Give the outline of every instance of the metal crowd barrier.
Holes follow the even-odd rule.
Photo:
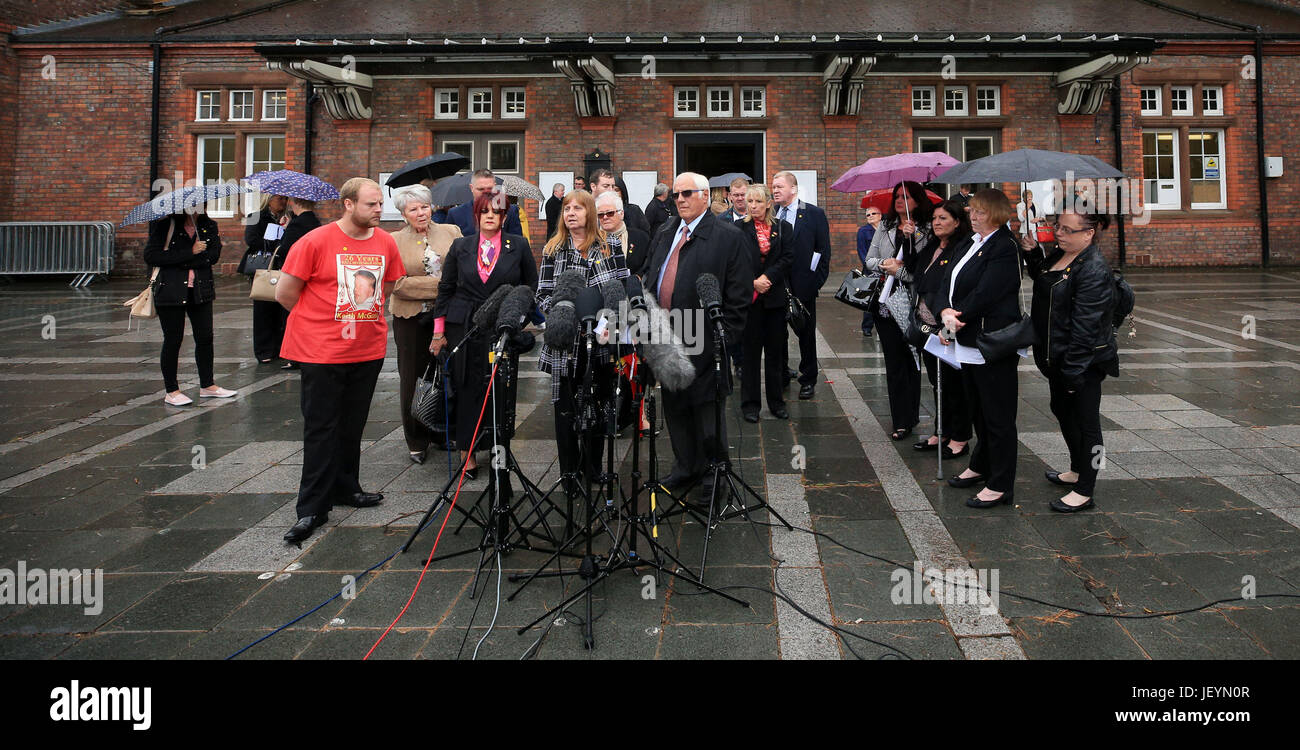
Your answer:
[[[0,222],[0,275],[61,274],[75,274],[76,278],[70,284],[73,288],[88,286],[99,275],[106,275],[113,269],[115,230],[114,224],[107,222]]]

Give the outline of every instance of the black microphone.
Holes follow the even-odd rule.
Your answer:
[[[495,330],[498,336],[497,351],[502,351],[508,339],[518,333],[522,327],[533,307],[533,291],[527,286],[520,285],[513,288],[501,303],[499,312],[496,322]]]
[[[717,324],[721,324],[723,315],[721,307],[722,303],[720,288],[718,280],[713,274],[703,273],[696,279],[696,289],[698,298],[708,314],[709,319]]]
[[[581,324],[581,335],[586,336],[592,335],[599,312],[603,304],[603,298],[599,290],[588,286],[579,294],[576,307],[577,315]]]
[[[600,290],[607,317],[607,333],[609,337],[609,343],[618,344],[617,334],[625,323],[623,319],[628,298],[623,284],[618,281],[610,281],[600,284]]]
[[[474,328],[481,330],[491,329],[497,320],[501,306],[505,298],[513,289],[513,285],[502,285],[492,292],[473,314],[472,321]]]
[[[555,283],[555,289],[547,316],[544,338],[546,345],[554,349],[566,350],[572,347],[578,335],[578,320],[575,305],[579,295],[586,286],[586,272],[578,269],[569,269],[560,274]]]
[[[635,310],[646,310],[647,306],[644,294],[644,288],[640,279],[634,274],[628,276],[624,281],[626,295],[629,301],[629,308]]]

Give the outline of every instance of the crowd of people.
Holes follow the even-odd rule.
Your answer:
[[[489,383],[491,334],[473,325],[474,313],[498,288],[524,286],[534,292],[535,322],[543,321],[556,301],[557,282],[566,271],[580,270],[587,287],[622,282],[635,275],[662,309],[704,312],[696,279],[710,273],[718,281],[722,343],[733,365],[740,387],[740,416],[758,423],[762,401],[775,419],[789,419],[784,395],[794,378],[800,400],[813,398],[818,377],[817,298],[829,277],[832,251],[824,210],[799,198],[798,179],[782,170],[768,184],[737,178],[716,199],[705,176],[678,174],[671,185],[659,184],[645,210],[630,203],[626,187],[609,169],[575,179],[575,188],[554,187],[545,205],[547,236],[539,266],[520,221],[519,208],[505,199],[491,171],[479,170],[470,179],[473,199],[453,208],[434,206],[429,188],[421,184],[396,190],[392,198],[405,226],[391,235],[379,227],[384,195],[377,183],[360,177],[340,187],[343,217],[322,226],[313,203],[268,195],[245,236],[249,254],[272,252],[269,267],[282,272],[273,302],[253,301],[253,352],[260,363],[300,370],[305,455],[297,505],[298,520],[284,537],[298,544],[325,522],[333,504],[367,507],[383,500],[360,486],[360,440],[386,349],[388,317],[397,351],[404,439],[412,462],[423,463],[430,448],[460,451],[466,476],[473,479],[486,444],[480,406]],[[877,296],[862,317],[862,334],[879,336],[889,398],[892,440],[907,439],[919,423],[923,366],[942,416],[942,428],[911,447],[969,461],[968,467],[948,482],[960,488],[984,485],[966,504],[983,509],[1013,500],[1016,456],[1017,365],[1024,353],[995,349],[988,342],[993,333],[1028,324],[1033,330],[1033,359],[1051,386],[1051,406],[1070,451],[1069,470],[1047,472],[1046,480],[1071,489],[1049,505],[1063,513],[1092,508],[1102,445],[1099,415],[1101,380],[1119,373],[1111,315],[1114,285],[1096,237],[1108,224],[1106,217],[1067,212],[1048,222],[1027,192],[1014,212],[1005,192],[966,188],[936,205],[922,184],[897,183],[889,209],[869,208],[856,241],[861,270],[878,278]],[[181,406],[191,402],[178,388],[175,364],[188,315],[195,340],[203,397],[229,398],[237,393],[215,385],[212,371],[213,266],[221,255],[216,226],[207,216],[185,214],[153,221],[145,261],[158,269],[157,311],[165,335],[161,361],[167,404]],[[663,412],[675,461],[662,485],[671,490],[704,482],[710,463],[727,458],[726,420],[713,417],[733,388],[733,366],[714,370],[712,326],[692,357],[696,375],[686,388],[662,391]],[[562,475],[589,476],[600,463],[601,441],[577,426],[577,378],[590,364],[577,341],[540,347],[539,368],[550,375],[554,426]],[[417,379],[436,357],[450,373],[452,404],[447,431],[437,432],[410,415]],[[799,307],[806,321],[797,331],[798,370],[788,361],[788,321]],[[1032,303],[1020,298],[1023,273],[1033,278]],[[913,328],[934,333],[938,348],[923,346]],[[1055,229],[1055,243],[1043,245],[1037,232],[1045,226]]]

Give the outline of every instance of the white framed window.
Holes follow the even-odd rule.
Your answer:
[[[765,87],[741,87],[741,117],[762,117],[766,115]]]
[[[1201,93],[1201,111],[1202,115],[1213,116],[1223,115],[1223,88],[1218,86],[1203,86]]]
[[[517,173],[520,167],[519,162],[520,150],[518,140],[488,140],[488,168],[494,172],[503,173]]]
[[[707,87],[708,107],[707,113],[709,117],[731,117],[733,110],[733,93],[731,87]]]
[[[197,92],[196,101],[196,121],[220,121],[220,90],[203,90]]]
[[[968,114],[968,102],[967,104],[968,91],[966,87],[945,87],[944,94],[944,114],[947,116],[964,116]]]
[[[695,87],[675,87],[674,92],[674,117],[699,117],[700,113],[699,94],[699,89]]]
[[[254,92],[250,90],[236,90],[230,92],[230,107],[228,119],[232,121],[250,121],[254,119]]]
[[[512,119],[524,118],[526,115],[526,93],[523,87],[502,88],[502,117]]]
[[[1170,88],[1170,114],[1176,116],[1189,116],[1193,114],[1192,101],[1192,87],[1186,86],[1176,86]]]
[[[474,164],[474,141],[445,141],[442,145],[441,153],[454,152],[470,160],[470,165]],[[461,172],[469,171],[468,169],[461,170]]]
[[[1188,131],[1189,171],[1191,198],[1190,205],[1192,209],[1227,209],[1224,155],[1224,130],[1196,130]]]
[[[1140,90],[1140,110],[1142,115],[1147,116],[1160,116],[1163,110],[1162,105],[1161,87],[1142,87]]]
[[[234,135],[206,135],[198,137],[197,176],[202,184],[214,184],[236,180],[239,176],[236,172],[235,154],[236,140]],[[234,216],[237,203],[237,196],[233,195],[210,202],[207,206],[207,213],[214,218],[229,218]]]
[[[992,116],[1000,114],[1000,86],[978,86],[976,90],[976,114],[984,116]]]
[[[935,101],[935,97],[936,91],[934,86],[914,86],[912,89],[912,114],[915,116],[932,116],[936,114]]]
[[[281,134],[260,134],[247,136],[245,153],[247,170],[244,174],[251,174],[256,172],[281,170],[285,168],[285,136]],[[261,192],[244,193],[244,214],[250,213],[260,205]]]
[[[491,88],[472,88],[468,90],[469,102],[469,110],[468,115],[469,119],[490,119],[493,115],[493,93]]]
[[[1179,165],[1177,141],[1179,131],[1171,129],[1147,129],[1142,131],[1143,183],[1143,202],[1148,208],[1156,210],[1176,210],[1181,208]]]
[[[287,90],[264,90],[262,100],[262,120],[281,121],[287,119]]]
[[[457,119],[460,114],[460,98],[458,89],[435,89],[435,119]]]

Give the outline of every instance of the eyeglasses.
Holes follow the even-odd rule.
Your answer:
[[[1080,229],[1073,229],[1062,225],[1058,222],[1053,225],[1053,228],[1057,235],[1066,236],[1094,229],[1093,227],[1087,227]]]
[[[869,217],[877,217],[882,216],[880,212],[871,211],[873,212],[867,212],[866,216]]]
[[[504,216],[508,213],[508,209],[501,209],[485,208],[480,211],[481,216],[487,214],[494,213],[500,216]]]
[[[598,212],[597,215],[601,219],[614,216],[621,212],[621,210],[611,210],[613,211]]]
[[[676,200],[680,197],[689,199],[697,193],[705,192],[697,189],[692,189],[688,190],[677,191],[670,193],[671,199]]]

